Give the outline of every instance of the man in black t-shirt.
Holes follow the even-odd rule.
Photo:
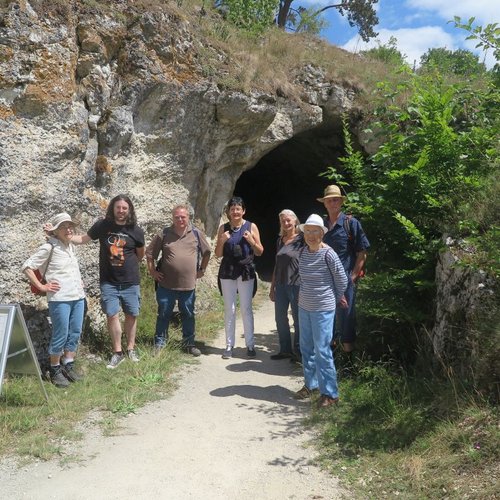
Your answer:
[[[145,250],[144,232],[137,224],[134,207],[129,197],[124,195],[118,195],[112,199],[108,206],[105,218],[98,221],[89,229],[87,235],[78,235],[74,237],[73,243],[84,244],[94,240],[99,240],[100,245],[99,262],[99,270],[102,308],[107,317],[108,331],[112,339],[113,354],[107,368],[114,369],[126,358],[122,350],[122,330],[119,317],[120,305],[125,315],[124,329],[127,340],[127,353],[129,358],[135,362],[139,361],[135,349],[135,342],[137,322],[140,306],[140,286],[139,263],[143,258]]]

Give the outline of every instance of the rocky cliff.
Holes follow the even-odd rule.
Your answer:
[[[463,382],[473,380],[476,387],[498,400],[500,396],[500,371],[498,363],[500,356],[500,349],[498,341],[499,321],[498,294],[498,281],[483,271],[463,264],[463,255],[474,252],[474,248],[461,241],[449,237],[445,239],[446,249],[440,254],[436,270],[436,282],[437,286],[435,324],[430,335],[436,359],[448,374],[457,374]]]
[[[46,301],[31,296],[20,270],[21,263],[43,240],[42,223],[55,213],[66,210],[79,220],[83,231],[100,216],[112,196],[124,191],[133,199],[140,223],[146,230],[148,238],[170,220],[170,210],[174,204],[189,201],[194,208],[195,217],[211,237],[216,230],[224,203],[231,195],[239,176],[277,146],[306,132],[318,129],[333,141],[338,134],[341,114],[353,110],[354,91],[328,80],[320,69],[305,64],[293,79],[299,97],[292,99],[274,93],[255,90],[247,93],[224,89],[203,75],[202,51],[216,51],[197,35],[189,21],[174,10],[163,9],[152,11],[134,9],[133,2],[114,2],[115,11],[104,14],[90,8],[91,2],[53,2],[0,0],[0,212],[1,216],[0,261],[0,303],[22,303],[28,315],[31,307],[42,307]],[[97,245],[89,245],[80,253],[82,273],[88,286],[91,310],[96,309]]]

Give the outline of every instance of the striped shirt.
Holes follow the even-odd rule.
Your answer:
[[[299,261],[299,272],[301,280],[299,295],[299,307],[308,311],[330,311],[335,310],[336,304],[342,297],[346,289],[348,280],[340,260],[334,250],[329,247],[320,248],[317,252],[310,252],[307,246],[300,252]]]

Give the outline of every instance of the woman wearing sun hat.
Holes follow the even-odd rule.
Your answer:
[[[299,296],[299,310],[300,346],[305,383],[303,387],[295,394],[295,399],[306,399],[316,392],[320,393],[318,404],[319,408],[327,407],[338,402],[338,391],[336,371],[330,346],[333,334],[333,327],[336,305],[345,306],[344,292],[347,285],[347,278],[340,260],[335,252],[329,246],[322,242],[326,229],[320,216],[313,213],[300,228],[304,234],[304,239],[307,246],[299,254],[299,273],[301,282]]]
[[[43,227],[49,239],[22,265],[22,270],[32,284],[42,292],[47,294],[49,312],[52,324],[52,334],[49,346],[50,368],[50,375],[52,383],[58,387],[63,388],[82,378],[74,369],[74,360],[82,329],[84,313],[84,290],[77,259],[71,239],[73,239],[75,224],[68,213],[58,213]],[[36,275],[34,270],[39,270],[47,283],[42,283]]]

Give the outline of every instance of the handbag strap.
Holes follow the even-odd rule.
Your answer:
[[[53,253],[54,247],[53,243],[47,242],[51,245],[51,249],[47,260],[45,265],[45,269],[42,278],[43,279],[45,280],[45,276],[51,259]]]

